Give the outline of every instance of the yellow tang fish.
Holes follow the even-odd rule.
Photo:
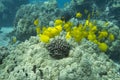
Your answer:
[[[39,19],[37,19],[34,21],[34,25],[37,26],[39,23]]]

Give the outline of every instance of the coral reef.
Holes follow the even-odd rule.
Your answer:
[[[30,41],[38,40],[37,37],[31,37],[30,40],[24,42],[20,44],[14,49],[11,48],[10,55],[9,55],[5,58],[3,63],[0,66],[1,66],[0,71],[0,79],[5,80],[19,80],[17,79],[24,80],[43,80],[41,79],[48,80],[81,80],[106,80],[111,79],[115,80],[120,79],[119,69],[120,67],[115,64],[112,60],[110,60],[106,54],[101,52],[96,52],[97,48],[97,46],[93,43],[87,40],[82,40],[80,45],[76,45],[75,47],[70,50],[68,57],[61,59],[57,60],[50,57],[52,56],[49,56],[49,52],[44,46],[46,45],[42,43],[33,43]],[[73,41],[72,44],[73,44],[77,43]]]
[[[0,64],[4,63],[3,62],[3,60],[9,53],[8,49],[6,47],[0,46]]]
[[[93,0],[89,1],[85,0],[71,0],[71,4],[67,5],[62,9],[58,9],[56,0],[50,0],[43,3],[23,5],[17,12],[14,22],[14,29],[13,33],[15,33],[13,40],[13,44],[17,42],[16,40],[24,41],[16,45],[9,45],[7,49],[3,47],[0,48],[1,51],[0,56],[0,80],[120,80],[120,48],[120,29],[118,25],[119,20],[119,1],[113,0],[101,0],[101,5],[99,0]],[[118,16],[118,18],[111,20],[108,15],[112,16],[112,11],[116,11],[115,15],[114,17]],[[117,2],[116,7],[113,2]]]
[[[110,1],[106,0],[100,0],[102,1],[97,0],[93,0],[89,1],[85,0],[71,0],[71,3],[68,5],[63,9],[63,13],[66,12],[69,14],[69,17],[73,17],[73,14],[74,16],[76,12],[80,12],[85,15],[83,17],[82,19],[86,19],[89,13],[92,17],[90,18],[94,19],[109,20],[113,22],[119,26],[120,24],[119,24],[120,22],[119,17],[120,19],[119,13],[120,15],[120,8],[119,4],[120,2],[117,0],[108,0]]]
[[[34,24],[33,25],[34,20],[38,18],[39,20],[39,27],[43,27],[44,26],[48,27],[48,24],[58,18],[66,21],[66,22],[70,20],[73,16],[74,17],[77,12],[81,12],[81,14],[84,15],[80,18],[86,20],[84,19],[88,18],[88,14],[89,15],[91,19],[99,19],[108,20],[110,16],[107,16],[110,15],[112,16],[114,14],[110,14],[114,12],[111,11],[114,11],[114,7],[110,7],[110,5],[107,6],[105,5],[101,7],[100,8],[99,1],[93,0],[90,2],[89,2],[82,0],[72,0],[70,4],[71,5],[64,6],[66,7],[62,9],[58,9],[57,6],[57,2],[55,1],[45,1],[44,3],[34,4],[30,4],[22,6],[17,12],[14,22],[14,26],[15,28],[14,32],[16,37],[17,37],[18,40],[23,41],[27,39],[29,39],[29,37],[35,35],[35,31]],[[115,18],[114,16],[115,20],[114,18],[112,21],[116,22],[116,25],[119,21],[118,18],[119,17]],[[108,2],[106,1],[102,1],[102,4],[109,4],[113,1]],[[118,16],[119,13],[119,6],[117,10],[118,11],[115,11]],[[117,18],[117,20],[117,22],[116,21]],[[105,10],[102,10],[103,9]]]
[[[110,57],[111,59],[118,63],[120,63],[120,48],[119,50],[120,46],[120,40],[115,40],[117,41],[113,42],[111,47],[110,48],[108,53],[107,53]]]
[[[52,2],[45,2],[42,4],[30,4],[21,6],[21,8],[17,11],[16,16],[14,22],[14,26],[15,28],[13,33],[15,33],[15,37],[16,36],[18,40],[23,41],[27,39],[29,39],[30,36],[34,36],[35,34],[35,27],[33,23],[35,19],[39,18],[40,20],[40,27],[45,26],[49,24],[49,21],[56,19],[57,16],[58,18],[59,12],[58,8],[57,10],[56,7],[56,3]]]
[[[98,20],[97,20],[94,25],[91,19],[91,22],[90,20],[82,21],[76,18],[77,19],[72,19],[68,22],[64,23],[62,21],[58,19],[53,22],[54,26],[55,27],[49,27],[42,30],[44,31],[38,33],[38,35],[29,39],[24,42],[21,43],[14,48],[8,48],[10,49],[10,53],[11,54],[6,57],[5,57],[3,62],[0,66],[1,66],[0,71],[0,79],[5,80],[16,80],[20,79],[25,80],[38,80],[42,79],[47,80],[56,80],[54,79],[61,80],[90,80],[104,80],[113,79],[115,80],[120,79],[120,71],[119,73],[120,66],[115,64],[111,59],[109,59],[108,55],[112,56],[113,52],[116,52],[120,49],[112,49],[112,47],[120,48],[115,46],[120,42],[116,42],[120,39],[118,35],[120,31],[119,32],[119,27],[111,22],[109,22]],[[97,45],[95,41],[94,43],[94,39],[100,40],[98,41],[108,44],[108,51],[100,51],[101,48],[104,49],[106,50],[105,45],[103,45],[100,49],[98,43]],[[44,40],[39,40],[40,36],[39,35],[42,35],[50,37],[49,42],[44,42]],[[85,35],[82,34],[87,30],[88,33],[94,32],[92,33],[97,36],[94,38],[94,36],[88,38],[89,34]],[[108,34],[110,33],[112,34],[116,37],[112,38],[109,38]],[[81,22],[84,26],[80,25],[77,27],[75,27],[77,23],[78,23]],[[34,24],[38,25],[38,23],[36,19]],[[66,33],[70,31],[74,33],[66,34]],[[77,37],[78,33],[83,35],[82,36],[78,36]],[[83,27],[85,30],[80,31]],[[52,34],[50,31],[48,30],[52,30]],[[99,31],[99,33],[96,32]],[[69,47],[72,46],[72,48]],[[112,54],[110,54],[111,51]],[[63,26],[62,28],[60,27]],[[84,27],[86,26],[87,28]],[[70,38],[68,37],[71,36]]]
[[[118,63],[120,63],[120,48],[119,50],[120,46],[120,29],[119,31],[120,28],[115,25],[111,25],[114,26],[110,28],[109,31],[110,32],[111,32],[115,35],[115,39],[116,38],[114,42],[112,42],[111,47],[109,49],[108,53],[107,53],[111,59]]]
[[[115,24],[113,23],[115,22],[107,22],[109,23],[108,27],[103,26],[103,28],[108,30],[108,32],[113,34],[114,36],[114,41],[110,42],[112,41],[108,42],[107,40],[104,42],[108,43],[109,49],[108,47],[108,52],[105,53],[111,58],[109,59],[111,59],[118,63],[120,62],[119,60],[120,58],[120,53],[119,55],[120,51],[119,49],[120,45],[119,47],[120,43],[120,28]],[[99,26],[105,23],[104,21],[98,20],[97,22],[97,26],[98,24]]]
[[[35,31],[34,27],[35,29],[33,22],[38,16],[38,11],[36,10],[39,10],[38,6],[33,5],[30,4],[26,5],[21,6],[21,8],[17,11],[16,16],[14,22],[14,31],[13,31],[18,40],[23,41],[26,39],[28,39],[30,36],[35,35]]]

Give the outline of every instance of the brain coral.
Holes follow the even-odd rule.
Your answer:
[[[57,39],[52,41],[50,42],[52,43],[48,44],[47,49],[50,53],[49,54],[50,56],[56,59],[60,59],[68,56],[70,49],[70,45],[65,41],[61,39]]]

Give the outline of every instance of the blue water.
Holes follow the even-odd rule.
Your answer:
[[[59,8],[63,8],[65,3],[68,2],[68,3],[72,0],[57,0],[58,9]],[[29,3],[39,3],[44,2],[49,0],[29,0]]]
[[[38,2],[42,3],[41,2],[49,1],[47,0],[28,0],[30,4],[31,3],[40,3]]]
[[[57,0],[58,6],[59,8],[63,8],[65,3],[68,2],[69,4],[71,0]]]

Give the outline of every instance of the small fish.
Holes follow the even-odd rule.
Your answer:
[[[39,26],[37,28],[36,26],[36,31],[37,35],[40,34],[41,30]]]
[[[81,18],[82,17],[82,13],[78,12],[76,14],[76,18]]]
[[[14,35],[12,38],[12,43],[16,43],[17,41],[17,39]]]
[[[39,19],[37,19],[34,21],[34,25],[37,26],[39,23]]]

